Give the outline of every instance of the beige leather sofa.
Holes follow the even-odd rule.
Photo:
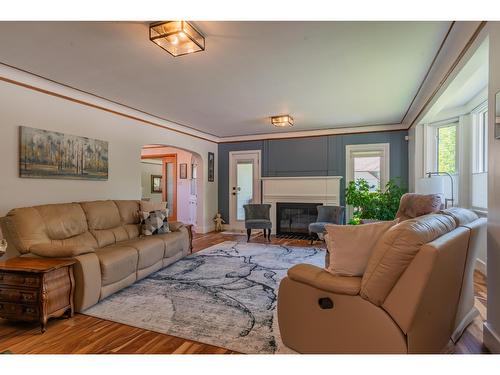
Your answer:
[[[473,282],[472,278],[477,251],[478,236],[484,235],[486,221],[477,217],[473,212],[461,209],[450,209],[437,214],[431,214],[401,222],[385,233],[374,249],[363,277],[348,277],[336,276],[322,269],[311,265],[303,264],[292,267],[280,285],[278,297],[278,320],[283,343],[289,347],[301,353],[439,353],[452,338],[455,342],[477,313],[474,307]]]
[[[187,228],[178,222],[170,223],[171,233],[144,237],[140,237],[140,201],[127,200],[101,201],[46,205],[14,209],[1,219],[2,231],[9,243],[8,255],[55,257],[72,257],[77,261],[74,268],[76,285],[75,294],[75,310],[81,311],[95,304],[106,297],[187,255],[190,250],[190,240]]]

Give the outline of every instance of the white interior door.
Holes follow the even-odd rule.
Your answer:
[[[229,224],[230,228],[234,230],[244,230],[244,205],[250,203],[260,203],[261,199],[261,189],[260,160],[261,153],[259,149],[254,151],[246,151],[230,152],[229,171],[229,183],[230,221]]]

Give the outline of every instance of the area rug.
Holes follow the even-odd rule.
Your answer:
[[[227,241],[188,256],[121,291],[107,298],[84,312],[88,315],[237,351],[243,353],[287,353],[292,352],[281,343],[276,314],[277,292],[280,280],[286,276],[287,270],[295,264],[306,263],[324,267],[325,250],[316,248],[289,247],[274,245],[231,242]]]

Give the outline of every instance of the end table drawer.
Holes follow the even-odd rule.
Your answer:
[[[20,286],[31,287],[35,287],[40,286],[41,281],[39,276],[27,275],[12,273],[0,272],[0,284],[7,285]]]
[[[26,320],[37,319],[39,315],[39,311],[37,306],[28,306],[17,304],[0,302],[0,316],[7,318],[22,320]]]
[[[22,290],[6,288],[0,288],[0,301],[7,302],[31,303],[36,303],[38,300],[38,292],[30,290]]]

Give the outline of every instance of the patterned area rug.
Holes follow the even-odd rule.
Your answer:
[[[88,315],[233,350],[244,353],[288,353],[292,352],[281,343],[276,314],[277,292],[280,280],[285,276],[288,269],[297,263],[308,263],[324,267],[325,250],[313,248],[287,247],[274,245],[238,243],[229,241],[211,247],[182,259],[177,262],[139,282],[107,298],[84,312]]]

